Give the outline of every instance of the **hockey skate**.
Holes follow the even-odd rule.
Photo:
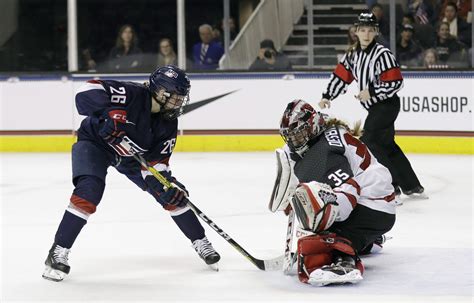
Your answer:
[[[404,194],[411,198],[416,199],[428,199],[429,197],[424,192],[424,188],[420,185],[421,186],[416,186],[416,187],[410,190],[404,191]]]
[[[399,186],[394,185],[395,193],[395,205],[399,206],[402,205],[403,205],[403,201],[401,199],[401,194],[402,194],[401,190]]]
[[[202,238],[204,239],[199,239],[194,241],[192,245],[195,250],[198,254],[205,262],[208,265],[213,269],[217,271],[218,271],[218,268],[217,263],[220,259],[220,255],[215,251],[212,245],[207,238],[207,237]]]
[[[47,258],[45,261],[46,268],[45,269],[42,276],[43,278],[57,282],[62,281],[66,275],[70,272],[70,267],[68,263],[68,255],[70,250],[62,247],[54,243],[49,252]]]
[[[383,248],[383,244],[388,240],[392,239],[392,237],[384,234],[376,238],[376,240],[368,245],[363,249],[359,251],[359,255],[363,255],[376,254],[381,252]]]
[[[338,257],[334,263],[330,265],[326,265],[313,271],[309,277],[308,283],[315,286],[324,286],[328,285],[333,284],[357,283],[363,279],[361,271],[356,266],[354,259],[351,257],[345,256],[347,257]]]

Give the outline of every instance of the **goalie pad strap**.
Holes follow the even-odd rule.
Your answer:
[[[310,274],[315,270],[322,267],[322,266],[331,264],[334,250],[342,252],[342,253],[354,256],[356,255],[355,250],[351,247],[352,243],[348,239],[338,236],[334,233],[323,233],[304,237],[298,240],[297,250],[298,258],[297,265],[298,263],[298,277],[301,282],[307,283]]]

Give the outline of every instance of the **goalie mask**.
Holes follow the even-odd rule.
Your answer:
[[[183,109],[189,100],[190,82],[188,77],[184,71],[173,65],[168,65],[159,68],[150,75],[149,82],[149,90],[160,105],[161,107],[160,112],[166,119],[171,120],[175,119],[183,113]]]
[[[320,135],[325,129],[325,122],[329,119],[327,115],[316,111],[314,109],[311,105],[302,100],[294,100],[288,104],[283,114],[280,125],[280,133],[292,152],[295,152],[302,157],[309,147],[309,141]]]

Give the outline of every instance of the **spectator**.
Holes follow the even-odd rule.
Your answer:
[[[462,67],[463,63],[465,54],[464,46],[455,38],[450,35],[449,23],[445,22],[441,22],[438,28],[437,34],[436,49],[438,56],[439,61],[443,64],[447,64],[451,67],[455,67],[460,66]],[[467,65],[465,61],[463,65]]]
[[[133,71],[138,69],[141,65],[141,56],[142,52],[138,45],[138,40],[135,31],[131,25],[127,24],[122,26],[119,30],[117,37],[115,46],[111,50],[109,54],[109,69],[112,71]]]
[[[457,1],[449,0],[445,0],[441,1],[443,2],[441,11],[445,11],[444,10],[448,3],[455,3],[455,4],[457,8],[457,16],[461,18],[465,21],[469,23],[473,22],[472,21],[472,5],[471,0],[455,0]],[[445,16],[441,16],[442,19]]]
[[[405,25],[411,25],[413,28],[413,39],[417,41],[422,48],[430,48],[434,46],[435,36],[434,34],[435,30],[433,26],[429,23],[425,24],[420,24],[416,22],[414,16],[410,13],[405,13],[402,19],[401,26],[397,29],[400,34]]]
[[[419,61],[420,53],[421,55],[422,50],[418,42],[413,39],[414,29],[412,25],[406,24],[403,28],[400,34],[400,38],[397,42],[396,50],[397,58],[401,66],[417,66]]]
[[[402,26],[408,24],[413,26],[415,23],[415,19],[413,15],[414,14],[408,13],[404,14],[404,15],[402,19],[402,23],[401,21]]]
[[[197,43],[193,46],[193,52],[194,68],[196,69],[205,70],[218,69],[218,64],[220,59],[224,53],[224,50],[221,44],[217,43],[213,39],[212,27],[208,24],[204,24],[199,27],[199,33],[201,42]]]
[[[434,68],[438,66],[438,57],[435,49],[431,48],[426,50],[425,51],[423,57],[423,67],[426,68]]]
[[[220,43],[222,45],[223,45],[222,40],[223,42],[222,34],[220,28],[221,27],[217,24],[213,26],[212,29],[213,42]]]
[[[349,27],[347,34],[347,42],[349,49],[353,47],[358,41],[358,38],[356,34],[356,28],[358,28],[354,25],[353,25]],[[337,55],[337,60],[336,64],[343,58],[344,54],[345,53],[340,53],[338,54]]]
[[[81,70],[94,71],[96,70],[96,66],[97,66],[96,62],[93,58],[91,52],[89,48],[86,48],[81,51],[82,56],[81,57]]]
[[[228,22],[230,34],[230,42],[232,43],[235,39],[238,33],[236,23],[234,18],[233,17],[229,17]],[[226,32],[224,30],[224,18],[221,22],[221,33],[222,33]],[[222,35],[222,40],[224,36],[225,35],[223,33]]]
[[[373,14],[376,18],[378,23],[379,33],[378,37],[376,39],[379,43],[387,47],[389,46],[389,25],[388,21],[384,18],[384,14],[383,9],[381,5],[377,3],[375,3],[371,8],[372,15]]]
[[[348,46],[351,46],[355,44],[358,40],[356,33],[356,27],[355,25],[351,25],[348,30],[347,34],[348,42]]]
[[[173,46],[171,39],[167,38],[162,38],[159,42],[159,50],[157,58],[157,67],[160,67],[168,65],[176,65],[177,63],[177,57],[175,52]]]
[[[454,2],[447,3],[443,13],[443,17],[442,21],[449,23],[450,34],[466,45],[471,46],[471,26],[465,21],[461,18],[458,18],[457,11],[457,7]]]
[[[291,70],[292,68],[291,62],[289,60],[284,54],[280,53],[275,49],[273,40],[267,39],[261,41],[259,52],[257,57],[250,67],[249,70]]]
[[[216,24],[213,28],[213,41],[218,42],[223,46],[224,44],[224,32],[225,34],[224,27],[224,20],[223,18],[221,22]],[[228,23],[229,25],[230,39],[230,43],[232,43],[235,39],[238,33],[236,26],[235,20],[233,17],[229,17]]]
[[[415,16],[415,19],[418,24],[428,24],[435,25],[438,17],[438,4],[436,0],[408,0],[408,12]]]

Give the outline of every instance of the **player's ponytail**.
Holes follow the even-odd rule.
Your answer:
[[[351,129],[346,122],[343,121],[335,118],[331,118],[326,124],[328,128],[333,126],[336,127],[342,127],[353,136],[355,137],[359,137],[363,134],[362,133],[361,121],[359,120],[354,123],[354,127]]]

